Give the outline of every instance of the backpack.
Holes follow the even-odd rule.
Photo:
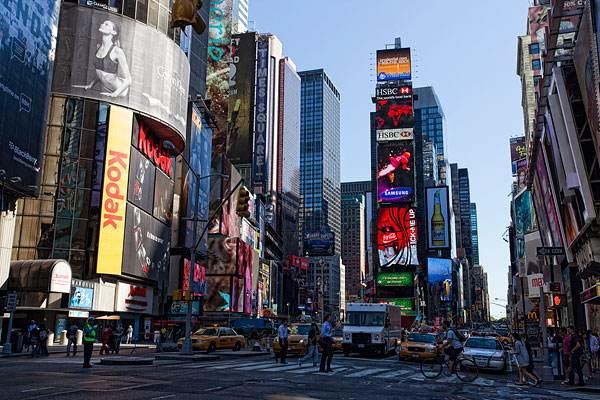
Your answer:
[[[454,328],[450,328],[449,331],[452,331],[460,342],[463,343],[465,342],[467,338],[459,331],[458,330]]]
[[[46,330],[44,329],[40,331],[39,335],[39,339],[42,341],[46,340],[48,336],[48,334]]]

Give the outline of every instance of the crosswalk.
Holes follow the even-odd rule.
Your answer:
[[[421,373],[418,368],[412,366],[402,365],[401,369],[396,366],[391,365],[387,366],[365,366],[350,364],[346,362],[334,362],[332,365],[333,373],[323,373],[319,372],[319,367],[314,367],[309,363],[301,366],[296,362],[291,361],[287,364],[275,364],[273,360],[261,361],[252,361],[240,362],[240,360],[229,360],[227,361],[217,361],[209,363],[191,363],[180,365],[177,368],[211,370],[225,370],[249,372],[255,372],[276,374],[285,373],[300,375],[314,375],[333,376],[339,378],[357,379],[355,378],[380,380],[405,381],[409,380],[422,382],[424,381],[442,383],[461,383],[456,376],[448,377],[443,376],[435,380],[428,380]],[[495,382],[489,379],[479,378],[471,384],[479,386],[494,386]]]

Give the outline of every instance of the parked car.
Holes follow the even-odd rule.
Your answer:
[[[406,341],[402,342],[398,354],[399,356],[399,360],[408,359],[414,360],[433,359],[439,355],[439,351],[436,347],[436,344],[439,338],[439,334],[429,333],[412,332],[407,337]]]
[[[494,337],[485,337],[471,336],[464,342],[464,356],[473,358],[480,369],[486,369],[505,372],[508,364],[508,354],[501,342]]]
[[[334,341],[333,344],[333,348],[334,352],[342,352],[343,350],[343,328],[337,328],[332,331],[332,337]]]
[[[234,351],[239,351],[245,341],[244,337],[236,333],[232,328],[226,327],[209,327],[205,328],[201,328],[192,334],[192,349],[195,351],[205,351],[208,353],[223,349],[230,349]],[[180,338],[177,345],[180,350],[185,339],[185,338]]]

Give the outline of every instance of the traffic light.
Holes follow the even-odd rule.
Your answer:
[[[251,214],[250,214],[249,210],[250,194],[246,188],[242,186],[238,192],[238,200],[236,208],[236,212],[239,217],[249,218]]]
[[[173,27],[183,28],[186,26],[191,25],[198,34],[201,34],[206,28],[206,24],[197,13],[202,7],[202,0],[175,0],[175,1],[172,7],[172,23]]]
[[[563,299],[562,295],[558,294],[553,294],[552,297],[552,305],[556,307],[560,307],[563,303]]]

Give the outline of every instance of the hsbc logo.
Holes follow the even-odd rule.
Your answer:
[[[403,128],[399,129],[391,129],[377,130],[377,141],[386,141],[407,140],[412,140],[414,137],[414,133],[413,128]]]
[[[399,87],[385,87],[376,89],[376,97],[381,97],[402,96],[412,95],[412,87],[408,86],[403,86]]]

